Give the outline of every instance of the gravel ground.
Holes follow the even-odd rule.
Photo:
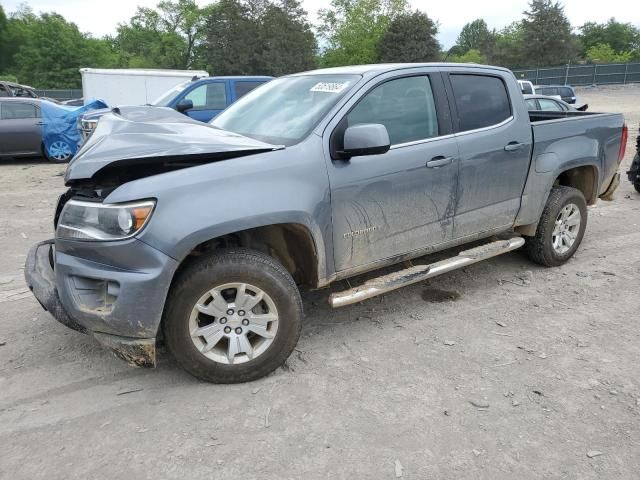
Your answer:
[[[56,198],[63,190],[60,167],[42,162],[4,162],[0,167],[0,396],[0,478],[23,479],[149,478],[176,479],[354,478],[477,479],[636,479],[640,470],[640,337],[638,330],[640,279],[640,197],[625,178],[612,203],[600,202],[591,209],[585,239],[575,258],[563,267],[545,270],[516,252],[335,312],[327,307],[328,290],[304,294],[307,320],[297,349],[284,368],[259,381],[244,385],[222,386],[200,383],[181,371],[166,352],[161,351],[157,370],[131,369],[88,338],[56,323],[25,290],[21,269],[29,245],[52,236],[52,216]],[[579,96],[595,111],[625,112],[632,134],[623,167],[629,166],[640,117],[640,85],[580,89]]]

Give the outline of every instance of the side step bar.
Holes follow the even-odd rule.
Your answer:
[[[457,256],[427,265],[419,265],[369,280],[362,285],[342,292],[337,292],[330,295],[329,302],[331,307],[336,308],[352,304],[422,281],[478,262],[493,257],[512,251],[521,247],[525,242],[522,237],[515,237],[508,240],[495,241],[472,249],[460,252]]]

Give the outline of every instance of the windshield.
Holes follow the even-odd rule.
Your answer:
[[[213,126],[272,144],[291,146],[301,141],[312,131],[323,117],[346,93],[359,79],[359,75],[331,75],[330,74],[287,77],[274,80],[252,91],[232,105],[210,122]]]
[[[171,100],[172,100],[190,84],[191,80],[179,84],[163,94],[151,103],[150,105],[155,106],[168,106]]]

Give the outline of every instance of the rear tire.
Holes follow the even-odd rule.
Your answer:
[[[283,364],[293,350],[300,336],[303,316],[302,302],[298,288],[288,271],[275,259],[256,251],[245,249],[227,249],[203,257],[178,274],[170,292],[163,320],[163,331],[167,347],[185,370],[199,379],[215,383],[238,383],[256,380],[270,373]]]
[[[560,186],[554,186],[551,191],[537,227],[535,235],[531,237],[525,237],[525,245],[524,249],[529,258],[536,263],[549,267],[562,265],[571,258],[581,243],[585,231],[587,220],[587,212],[586,201],[581,191],[572,187]]]
[[[640,183],[634,183],[634,187],[637,192],[640,193]]]

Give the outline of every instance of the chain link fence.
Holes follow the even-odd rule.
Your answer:
[[[83,95],[82,89],[35,89],[36,94],[41,97],[47,97],[62,101],[67,100],[81,98]]]
[[[518,69],[513,71],[516,77],[521,80],[529,80],[535,85],[550,85],[555,84],[576,86],[585,85],[624,84],[629,83],[640,82],[640,63],[628,63],[624,64],[603,64],[581,65],[568,65],[556,67],[540,68]]]

